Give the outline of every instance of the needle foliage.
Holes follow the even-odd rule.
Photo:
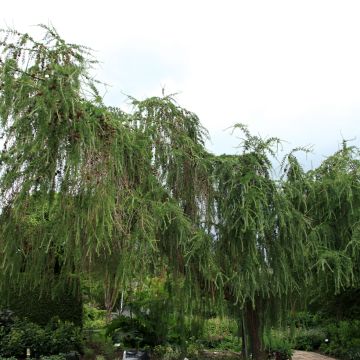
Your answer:
[[[44,37],[39,40],[12,30],[2,31],[0,62],[0,126],[2,146],[0,158],[0,290],[4,291],[9,283],[37,287],[77,286],[81,277],[103,279],[108,310],[114,306],[120,289],[148,278],[166,273],[171,281],[171,294],[182,297],[184,301],[175,301],[178,315],[188,311],[198,318],[214,303],[230,303],[242,329],[244,350],[252,353],[254,359],[262,359],[265,355],[262,337],[266,325],[276,313],[275,309],[286,309],[301,299],[304,289],[312,288],[316,282],[336,293],[347,287],[358,286],[360,183],[358,149],[346,146],[324,161],[319,168],[305,173],[292,151],[282,163],[283,176],[276,178],[273,173],[273,159],[280,141],[276,138],[264,139],[253,135],[242,124],[235,127],[245,135],[238,154],[215,156],[205,150],[206,131],[195,114],[179,106],[171,96],[154,97],[141,101],[132,98],[133,111],[129,113],[105,106],[97,88],[98,82],[91,77],[91,68],[96,62],[87,48],[66,43],[53,28],[42,26]]]
[[[87,48],[65,43],[52,28],[44,27],[45,35],[41,42],[12,30],[4,32],[0,69],[0,115],[3,143],[0,184],[1,194],[1,278],[24,282],[42,283],[44,277],[68,280],[86,271],[103,271],[111,276],[111,281],[121,284],[145,274],[162,262],[186,276],[185,263],[193,256],[205,237],[199,226],[207,203],[208,191],[204,145],[205,132],[195,115],[181,108],[170,98],[152,98],[141,102],[134,100],[134,112],[130,115],[104,105],[89,72],[94,61]]]

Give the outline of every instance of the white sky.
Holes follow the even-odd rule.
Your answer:
[[[357,138],[352,144],[360,146],[360,131],[357,122],[360,117],[360,1],[274,0],[222,1],[180,0],[57,1],[1,0],[0,27],[8,26],[34,34],[37,30],[32,25],[51,22],[66,41],[86,45],[96,50],[95,55],[102,63],[97,72],[97,78],[111,84],[104,101],[110,105],[124,106],[125,93],[141,99],[147,96],[160,95],[163,86],[166,93],[179,93],[177,99],[180,104],[198,114],[203,124],[209,130],[212,141],[208,148],[217,153],[234,152],[238,140],[222,130],[238,122],[247,124],[252,132],[267,136],[276,136],[287,141],[286,149],[302,145],[314,145],[314,154],[307,157],[307,167],[318,165],[323,157],[337,150],[342,139]]]

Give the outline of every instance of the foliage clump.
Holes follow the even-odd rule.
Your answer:
[[[44,356],[57,355],[63,353],[69,353],[73,351],[80,353],[82,352],[82,338],[81,329],[68,322],[62,322],[58,318],[54,318],[44,327],[26,320],[19,319],[12,315],[11,320],[8,320],[0,326],[0,357],[10,357],[25,358],[27,349],[31,349],[31,356],[37,358]],[[1,318],[3,319],[4,310],[2,313]]]

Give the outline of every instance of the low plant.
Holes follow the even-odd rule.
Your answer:
[[[195,339],[190,339],[191,341],[186,344],[186,348],[185,353],[187,358],[192,359],[196,359],[201,358],[201,355],[204,349],[204,347],[202,343],[198,341],[195,341]]]
[[[201,344],[207,349],[226,350],[237,352],[241,352],[241,341],[237,335],[237,326],[236,321],[226,318],[215,317],[206,320],[204,324],[203,336],[200,340]]]
[[[60,321],[59,318],[53,318],[48,325],[44,327],[26,320],[15,319],[8,327],[0,326],[0,357],[11,357],[24,358],[28,347],[31,351],[31,356],[38,358],[44,356],[57,355],[61,353],[78,353],[82,352],[82,336],[80,328],[76,327],[72,323]]]
[[[115,344],[115,342],[120,343],[126,347],[130,347],[137,348],[141,346],[148,345],[154,345],[156,336],[152,330],[144,325],[139,319],[135,318],[131,318],[123,316],[119,316],[110,323],[106,328],[106,336],[110,336],[112,340]]]
[[[299,311],[288,315],[287,323],[288,327],[293,325],[297,328],[311,328],[316,327],[319,322],[319,315],[310,313],[311,312],[305,311]]]
[[[42,356],[41,355],[40,360],[67,360],[67,358],[65,354],[59,354],[57,355]]]
[[[9,357],[13,356],[18,357],[25,357],[26,355],[27,348],[31,348],[31,355],[37,357],[43,354],[49,354],[49,337],[45,330],[40,326],[36,324],[22,320],[19,320],[14,323],[9,330],[0,340],[0,356]]]
[[[165,345],[158,345],[153,348],[153,350],[152,354],[154,358],[155,359],[160,360],[179,360],[182,354],[181,349],[177,346],[173,345],[172,347],[169,343]]]
[[[0,310],[0,328],[4,329],[8,329],[12,326],[16,319],[13,312],[11,310],[5,309],[4,310]]]
[[[277,360],[287,360],[292,358],[293,353],[291,343],[286,337],[279,334],[275,332],[271,332],[266,335],[264,341],[267,350],[270,358]]]
[[[102,310],[98,309],[95,307],[85,304],[84,303],[83,310],[83,327],[86,329],[97,329],[104,328],[106,325],[106,310]]]
[[[96,355],[95,350],[93,348],[85,346],[83,353],[83,359],[86,360],[90,360],[95,359]]]
[[[324,343],[327,336],[325,330],[321,328],[311,328],[309,329],[297,329],[297,330],[293,339],[293,346],[295,349],[309,351],[318,350],[323,343]]]
[[[324,343],[320,346],[320,350],[325,353],[337,357],[341,359],[350,360],[360,360],[360,320],[353,320],[351,321],[340,321],[336,323],[329,324],[326,326],[326,330],[328,339],[328,343]]]
[[[99,333],[85,339],[84,346],[84,353],[83,358],[86,360],[91,360],[96,359],[100,356],[107,360],[111,360],[115,358],[115,349],[113,343],[110,338],[107,337],[103,334]]]

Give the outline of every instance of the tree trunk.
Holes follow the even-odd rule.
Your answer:
[[[241,329],[242,347],[242,354],[244,358],[244,359],[248,359],[248,346],[247,335],[245,325],[244,313],[242,313],[241,320]]]
[[[116,278],[115,274],[110,274],[110,273],[106,268],[104,283],[104,301],[106,312],[106,322],[107,324],[111,322],[111,316],[118,297],[119,291],[119,290],[118,286],[116,282]]]
[[[262,338],[263,328],[259,314],[260,314],[261,310],[260,302],[256,301],[254,306],[250,300],[246,304],[244,309],[245,313],[245,317],[246,327],[249,337],[250,352],[253,360],[262,360],[267,359],[267,354],[264,348]]]

